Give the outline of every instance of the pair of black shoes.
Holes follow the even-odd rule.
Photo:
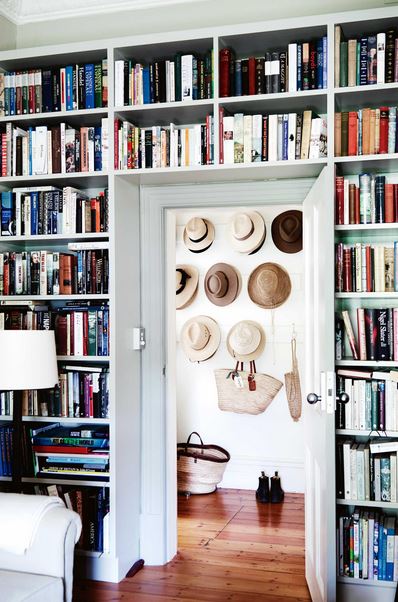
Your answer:
[[[271,477],[271,489],[269,483],[269,477],[262,471],[259,480],[259,486],[256,492],[256,498],[258,502],[265,503],[278,503],[283,501],[284,497],[284,492],[281,486],[280,478],[276,470],[274,477]]]

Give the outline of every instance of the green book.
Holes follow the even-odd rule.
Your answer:
[[[94,107],[98,108],[102,107],[102,63],[96,63],[94,67]]]
[[[88,355],[93,356],[97,355],[97,342],[96,338],[97,330],[97,314],[96,310],[89,310],[88,313]]]
[[[371,413],[372,427],[371,425],[372,430],[379,430],[379,415],[378,392],[378,388],[377,381],[371,381]]]
[[[343,41],[340,45],[340,87],[347,87],[348,83],[348,41]]]
[[[391,502],[391,480],[390,457],[384,457],[384,456],[380,458],[381,492],[381,501]]]

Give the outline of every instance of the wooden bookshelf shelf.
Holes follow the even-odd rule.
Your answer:
[[[398,502],[392,502],[361,500],[356,500],[336,499],[336,505],[351,506],[366,507],[383,508],[387,509],[389,508],[394,510],[398,509]]]

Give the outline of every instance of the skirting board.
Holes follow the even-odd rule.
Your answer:
[[[272,476],[277,469],[281,479],[282,487],[286,492],[295,493],[304,493],[305,488],[304,475],[304,461],[299,460],[287,459],[281,460],[276,458],[262,457],[233,456],[229,462],[226,468],[223,479],[219,486],[223,488],[242,489],[255,490],[258,486],[258,481],[261,471],[264,471],[268,476]]]

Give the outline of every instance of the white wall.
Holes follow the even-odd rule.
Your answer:
[[[8,50],[16,48],[17,38],[17,29],[16,25],[0,14],[0,50]]]
[[[266,344],[264,354],[256,363],[258,371],[267,373],[284,381],[284,373],[291,369],[290,339],[293,321],[298,334],[298,352],[300,365],[304,374],[303,354],[304,312],[303,251],[296,254],[285,254],[278,250],[273,243],[271,233],[271,224],[274,217],[288,207],[271,205],[260,208],[252,207],[263,214],[266,224],[267,234],[265,243],[260,251],[252,256],[242,255],[234,251],[227,242],[226,230],[228,221],[234,211],[221,209],[179,211],[176,215],[177,226],[176,263],[190,263],[200,268],[199,291],[194,302],[188,307],[176,312],[177,341],[183,323],[192,316],[203,314],[213,317],[220,325],[222,336],[220,348],[213,358],[200,364],[189,362],[178,343],[177,348],[177,393],[178,441],[185,441],[191,431],[196,430],[200,433],[205,443],[215,443],[227,449],[231,455],[231,460],[227,467],[222,486],[234,488],[255,489],[261,469],[271,475],[273,470],[280,470],[284,490],[304,492],[303,447],[303,426],[301,422],[296,423],[290,418],[284,386],[265,413],[256,416],[223,412],[218,409],[216,389],[213,371],[217,368],[233,368],[234,362],[226,348],[226,337],[229,330],[235,323],[243,319],[257,320],[265,328]],[[292,283],[292,291],[288,301],[273,311],[258,308],[250,299],[247,292],[247,280],[252,270],[258,265],[267,261],[273,261],[285,267],[289,273]],[[208,300],[204,291],[204,278],[207,271],[213,264],[221,261],[232,264],[239,270],[242,278],[242,289],[238,298],[231,304],[225,307],[218,307]],[[216,230],[216,237],[212,246],[205,253],[195,254],[188,251],[182,242],[183,226],[194,215],[206,217],[214,223]],[[292,204],[289,208],[301,208]]]

